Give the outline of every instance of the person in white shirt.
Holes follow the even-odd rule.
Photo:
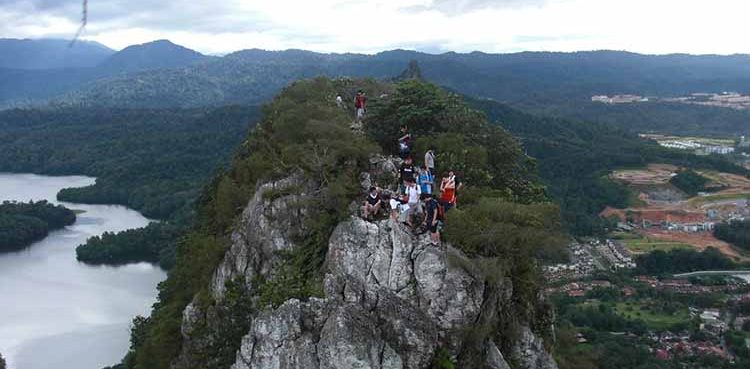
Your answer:
[[[421,192],[420,188],[413,179],[412,179],[407,182],[406,192],[408,199],[407,207],[409,208],[407,216],[406,223],[410,228],[414,228],[413,223],[413,217],[420,213],[420,200]]]
[[[425,154],[424,159],[424,165],[431,171],[429,172],[434,172],[435,168],[435,155],[433,150],[429,149]]]

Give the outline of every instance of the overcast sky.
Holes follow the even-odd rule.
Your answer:
[[[89,0],[89,23],[83,35],[84,39],[95,40],[115,49],[159,39],[166,39],[205,53],[219,54],[247,48],[278,49],[297,48],[326,52],[355,52],[370,53],[397,48],[413,49],[430,52],[459,51],[509,52],[524,51],[567,51],[609,49],[658,54],[669,53],[750,53],[749,30],[750,0],[250,0]],[[76,32],[81,15],[81,0],[0,0],[0,37],[21,38],[69,38]]]

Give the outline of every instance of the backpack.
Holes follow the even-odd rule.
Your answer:
[[[438,220],[441,221],[445,221],[445,206],[443,206],[443,204],[436,200],[432,200],[435,201],[437,201],[438,205],[437,204]]]

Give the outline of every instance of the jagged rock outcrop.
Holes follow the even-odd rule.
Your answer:
[[[280,252],[292,250],[295,246],[294,235],[304,231],[305,209],[301,204],[312,190],[307,182],[303,180],[302,175],[294,175],[287,178],[261,185],[242,213],[236,229],[232,234],[232,244],[216,271],[210,288],[215,298],[221,300],[226,282],[242,276],[250,289],[253,281],[259,277],[270,278],[274,272],[274,267],[278,265]]]
[[[355,216],[337,225],[330,239],[325,265],[324,295],[306,300],[290,299],[276,309],[266,308],[252,318],[247,333],[243,338],[232,369],[333,369],[370,368],[374,369],[429,368],[437,350],[444,349],[454,358],[461,352],[467,331],[478,321],[486,302],[487,286],[466,256],[449,245],[438,247],[430,245],[428,235],[414,235],[398,222],[390,219],[368,222]],[[220,302],[225,292],[225,283],[241,277],[250,292],[259,277],[270,278],[279,262],[279,251],[295,249],[294,235],[304,224],[305,212],[297,205],[308,192],[302,180],[295,176],[261,186],[244,211],[232,237],[232,244],[214,275],[210,292]],[[521,339],[509,354],[524,369],[555,369],[556,365],[532,331],[524,326]],[[187,368],[191,352],[207,345],[193,338],[194,327],[207,325],[217,335],[221,328],[212,327],[212,310],[203,311],[190,303],[183,316],[183,351],[174,368]],[[509,369],[503,354],[493,342],[488,341],[486,351],[486,368]],[[382,168],[379,172],[390,173],[395,169],[391,160],[374,158],[371,165]],[[499,300],[509,300],[513,286],[510,280],[501,282]],[[288,188],[295,188],[294,193],[286,193]]]
[[[250,331],[244,338],[233,369],[350,368],[429,368],[437,347],[445,347],[453,354],[457,353],[463,341],[462,330],[472,325],[479,315],[483,302],[484,284],[461,267],[453,266],[449,260],[466,258],[452,247],[438,248],[430,245],[426,236],[414,236],[391,219],[374,222],[353,218],[338,226],[331,238],[326,264],[325,297],[302,302],[293,298],[275,310],[265,312],[253,321]],[[529,368],[555,368],[554,363],[537,343],[539,339],[535,337],[521,349],[523,364],[530,363]],[[488,368],[508,368],[502,355],[493,344],[488,356]],[[533,355],[547,359],[532,359]]]

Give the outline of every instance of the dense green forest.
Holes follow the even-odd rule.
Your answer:
[[[196,198],[200,188],[216,169],[227,162],[232,149],[238,145],[257,116],[255,107],[232,106],[211,110],[177,110],[82,109],[14,110],[0,112],[0,171],[25,172],[54,175],[87,175],[97,177],[96,185],[84,188],[64,190],[59,195],[60,200],[88,203],[121,204],[135,209],[152,218],[167,219],[179,211],[189,212],[191,201]]]
[[[144,228],[127,230],[116,234],[107,232],[100,236],[96,236],[87,240],[86,244],[78,246],[76,250],[77,259],[83,262],[95,264],[121,264],[144,261],[158,264],[165,269],[170,269],[173,265],[175,257],[174,253],[176,247],[173,243],[177,242],[184,228],[170,223],[158,223],[154,222]]]
[[[728,223],[722,223],[716,224],[714,231],[714,235],[719,239],[745,250],[750,250],[750,220],[736,220]]]
[[[402,82],[394,87],[371,82],[321,79],[294,83],[264,108],[265,117],[235,155],[232,167],[216,176],[200,197],[196,224],[178,247],[177,263],[166,281],[159,286],[159,300],[151,316],[134,326],[131,350],[121,365],[126,368],[167,368],[180,349],[180,326],[183,308],[198,294],[198,303],[204,305],[216,304],[205,291],[214,269],[223,256],[234,219],[259,182],[285,177],[300,171],[309,182],[319,188],[315,200],[302,206],[316,214],[304,226],[304,233],[295,238],[301,245],[278,266],[279,273],[250,292],[260,296],[245,296],[239,291],[231,292],[239,306],[212,306],[225,315],[227,327],[220,335],[225,339],[206,349],[206,357],[194,358],[196,367],[215,368],[226,367],[234,361],[236,348],[247,327],[248,314],[269,304],[275,306],[291,297],[303,299],[320,294],[323,264],[330,234],[337,223],[349,215],[348,203],[361,196],[358,173],[367,167],[371,153],[392,151],[394,138],[386,136],[401,123],[409,124],[417,140],[418,151],[430,142],[440,148],[437,161],[441,169],[456,168],[465,173],[466,189],[461,198],[461,208],[448,213],[448,223],[455,221],[457,225],[445,236],[469,254],[486,257],[485,262],[502,264],[520,288],[514,289],[512,301],[520,306],[507,311],[517,311],[520,319],[535,312],[526,305],[536,300],[540,286],[536,277],[536,241],[543,241],[551,247],[559,245],[559,222],[555,216],[556,208],[545,201],[542,188],[534,182],[532,163],[524,156],[518,143],[502,128],[487,123],[482,114],[470,109],[458,98],[431,85],[415,81]],[[348,111],[337,108],[332,99],[338,91],[352,92],[362,86],[375,96],[389,92],[382,101],[373,98],[366,126],[367,136],[352,132],[349,127],[351,117]],[[514,237],[501,238],[497,233],[490,246],[477,247],[477,238],[466,238],[460,224],[478,219],[486,226],[495,229],[515,229]],[[484,335],[513,329],[514,320],[489,319],[476,334]],[[466,350],[459,360],[463,367],[475,367],[477,346]],[[507,347],[506,336],[492,334],[500,346]],[[504,216],[506,209],[517,217]],[[542,255],[557,255],[551,249]],[[306,160],[316,152],[316,160]]]
[[[676,274],[704,270],[727,270],[737,268],[736,264],[725,256],[716,248],[710,247],[701,252],[690,249],[675,249],[667,252],[659,250],[636,257],[637,271],[638,273],[650,275],[669,274]]]
[[[60,205],[54,205],[44,201],[26,203],[5,201],[0,206],[0,252],[18,250],[47,236],[49,232],[73,224],[77,217],[74,212]]]
[[[690,196],[696,196],[698,193],[706,190],[706,186],[709,182],[709,179],[699,174],[692,170],[682,170],[669,180],[670,183]]]
[[[746,170],[717,155],[698,156],[682,151],[666,149],[653,142],[640,139],[637,135],[605,124],[530,115],[505,105],[490,100],[471,100],[472,105],[484,111],[490,120],[497,122],[519,139],[529,155],[537,160],[540,175],[553,198],[560,203],[565,227],[575,235],[593,235],[602,233],[608,225],[606,220],[601,219],[596,215],[606,206],[627,207],[630,196],[626,187],[608,179],[606,174],[615,169],[629,167],[642,167],[650,163],[669,163],[684,167],[712,169],[733,173],[747,174]]]
[[[194,200],[198,197],[201,188],[216,170],[227,163],[234,147],[240,144],[257,117],[257,107],[230,106],[216,109],[168,110],[98,109],[13,110],[0,112],[0,171],[62,175],[81,174],[97,177],[94,186],[62,190],[58,195],[58,199],[72,202],[126,205],[140,211],[148,217],[165,220],[169,225],[155,225],[147,229],[130,231],[120,240],[111,234],[102,239],[92,239],[89,246],[81,248],[80,259],[89,262],[122,263],[136,260],[136,256],[149,255],[146,259],[167,266],[173,264],[175,237],[177,233],[171,228],[185,226],[192,216]],[[134,241],[151,237],[157,238],[146,244]],[[106,249],[94,252],[93,244]],[[157,252],[152,248],[161,245],[164,249]]]

